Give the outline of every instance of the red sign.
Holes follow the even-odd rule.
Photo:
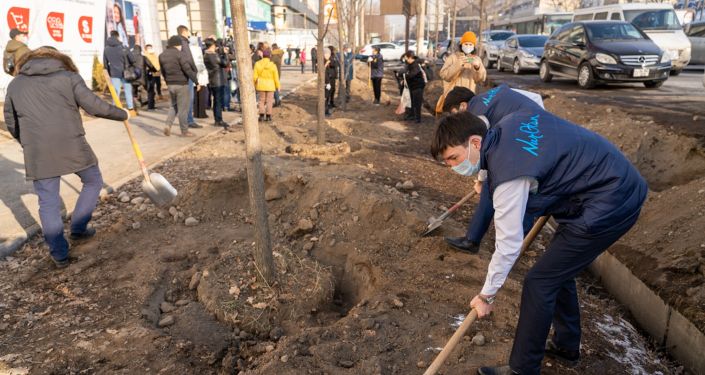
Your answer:
[[[54,12],[50,12],[46,19],[47,28],[51,37],[58,42],[62,42],[64,34],[64,13]]]
[[[29,32],[29,15],[30,9],[28,8],[13,7],[8,10],[7,16],[7,20],[9,28],[10,29],[16,28],[21,31],[25,32]]]
[[[81,16],[78,21],[78,28],[80,37],[87,43],[92,43],[92,17],[86,16]]]

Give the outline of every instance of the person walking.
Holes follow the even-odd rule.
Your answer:
[[[158,57],[154,52],[152,44],[147,44],[145,47],[145,55],[146,61],[150,64],[152,69],[148,69],[146,73],[146,82],[148,97],[147,103],[149,111],[155,109],[155,95],[159,95],[161,98],[161,69]]]
[[[164,134],[169,137],[171,133],[171,127],[174,121],[177,116],[182,136],[187,137],[193,137],[196,135],[189,131],[188,116],[190,101],[190,91],[188,81],[198,82],[196,71],[193,64],[189,61],[187,56],[181,52],[182,44],[181,36],[175,35],[168,39],[167,49],[163,53],[159,55],[159,62],[161,67],[162,75],[168,87],[171,104],[165,125]]]
[[[315,46],[311,48],[311,57],[312,69],[312,73],[317,73],[317,62],[318,64],[317,55],[317,46],[316,48]]]
[[[137,116],[134,106],[133,100],[132,85],[125,80],[125,70],[130,68],[135,62],[134,58],[130,52],[123,46],[119,38],[119,33],[115,30],[110,32],[110,37],[107,39],[103,57],[103,64],[108,73],[111,78],[111,82],[119,98],[122,89],[124,86],[125,99],[128,111],[132,117]]]
[[[131,82],[133,94],[137,104],[141,107],[148,103],[147,101],[143,101],[142,96],[141,88],[144,87],[146,88],[147,77],[150,71],[155,69],[150,63],[142,54],[142,50],[139,45],[135,45],[131,53],[133,58],[135,62],[134,65],[141,73],[139,78]]]
[[[274,97],[274,92],[280,88],[280,82],[278,72],[275,64],[270,60],[271,56],[271,52],[268,48],[262,51],[262,58],[255,64],[253,77],[259,101],[259,121],[272,121],[272,112]]]
[[[369,62],[371,82],[373,87],[374,99],[373,105],[380,105],[382,79],[384,75],[384,60],[381,54],[378,46],[373,46],[373,54],[369,58]]]
[[[334,47],[329,45],[325,52],[327,57],[327,61],[325,67],[325,74],[327,78],[327,84],[330,85],[329,94],[327,98],[329,108],[336,108],[335,102],[336,84],[338,78],[339,70],[339,61]]]
[[[97,230],[88,226],[97,203],[103,182],[97,159],[86,139],[79,107],[93,116],[119,121],[127,120],[129,116],[127,111],[103,101],[88,88],[71,58],[50,47],[42,47],[22,55],[16,64],[17,76],[8,85],[4,105],[4,119],[9,132],[22,145],[26,177],[32,183],[39,200],[39,214],[44,238],[49,248],[51,257],[56,267],[63,268],[69,266],[69,244],[65,237],[61,211],[63,204],[60,194],[61,176],[71,174],[78,174],[83,185],[71,216],[70,235],[71,240],[84,240],[94,236]]]
[[[279,77],[281,78],[281,67],[284,54],[284,51],[278,47],[277,43],[273,43],[271,51],[271,61],[276,65]],[[274,94],[274,107],[279,107],[281,104],[281,100],[279,90],[277,89]]]
[[[301,74],[305,74],[304,73],[306,62],[306,58],[307,58],[306,54],[306,50],[305,48],[301,50],[300,59],[301,70]]]
[[[27,45],[27,32],[24,32],[14,27],[10,32],[10,39],[3,53],[3,70],[10,75],[15,75],[14,71],[16,64],[22,56],[30,51]]]
[[[190,35],[188,27],[181,25],[177,27],[177,33],[180,38],[181,46],[180,52],[184,57],[186,62],[191,65],[191,67],[194,72],[198,72],[196,64],[190,48],[190,41],[189,39]],[[189,79],[187,83],[189,88],[189,107],[187,115],[188,126],[191,128],[201,128],[202,126],[197,124],[194,119],[193,112],[195,97],[194,87],[199,83],[196,81]]]
[[[444,89],[442,98],[455,87],[459,86],[468,88],[476,94],[476,84],[485,82],[487,74],[480,58],[474,54],[477,43],[477,36],[472,32],[469,31],[464,33],[460,40],[460,50],[454,53],[449,55],[439,73],[440,78],[444,81],[443,86]]]
[[[423,69],[420,64],[419,59],[414,53],[413,51],[408,51],[403,55],[403,60],[405,64],[405,68],[403,74],[410,92],[412,108],[411,106],[411,112],[405,116],[404,120],[413,120],[417,123],[421,123],[421,112],[423,100],[423,93],[427,80]]]
[[[230,125],[223,121],[222,117],[222,113],[224,97],[224,87],[227,83],[225,69],[228,65],[227,57],[222,50],[218,51],[216,45],[216,41],[210,38],[204,41],[206,48],[204,58],[204,62],[208,72],[209,82],[209,87],[214,99],[212,105],[214,120],[214,126],[222,126],[226,132],[230,130]]]

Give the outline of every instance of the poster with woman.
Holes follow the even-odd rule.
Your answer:
[[[119,34],[120,40],[125,47],[130,47],[126,26],[124,8],[124,0],[106,0],[106,31],[105,35],[106,39],[109,38],[111,31],[116,30]]]

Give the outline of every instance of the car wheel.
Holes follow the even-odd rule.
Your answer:
[[[596,84],[592,69],[589,63],[584,62],[579,66],[578,73],[578,84],[581,88],[586,89],[593,88]]]
[[[674,69],[670,71],[670,76],[677,76],[681,73],[683,69]]]
[[[546,83],[551,82],[553,76],[550,72],[550,68],[547,61],[546,60],[542,60],[540,64],[539,75],[541,80]]]
[[[659,88],[663,85],[665,81],[661,80],[663,81],[647,81],[643,82],[644,86],[647,88]]]
[[[485,53],[483,53],[482,62],[486,69],[487,67],[487,69],[491,68],[491,63],[487,54]]]
[[[521,68],[518,57],[517,59],[516,57],[513,64],[513,73],[516,74],[520,74],[521,72]]]
[[[502,56],[500,55],[497,62],[497,69],[499,72],[503,72],[504,70],[504,68],[502,64]]]

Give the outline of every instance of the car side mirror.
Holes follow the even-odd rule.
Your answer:
[[[576,41],[578,42],[573,42],[572,45],[576,47],[582,48],[586,47],[586,46],[585,42],[581,41]]]

